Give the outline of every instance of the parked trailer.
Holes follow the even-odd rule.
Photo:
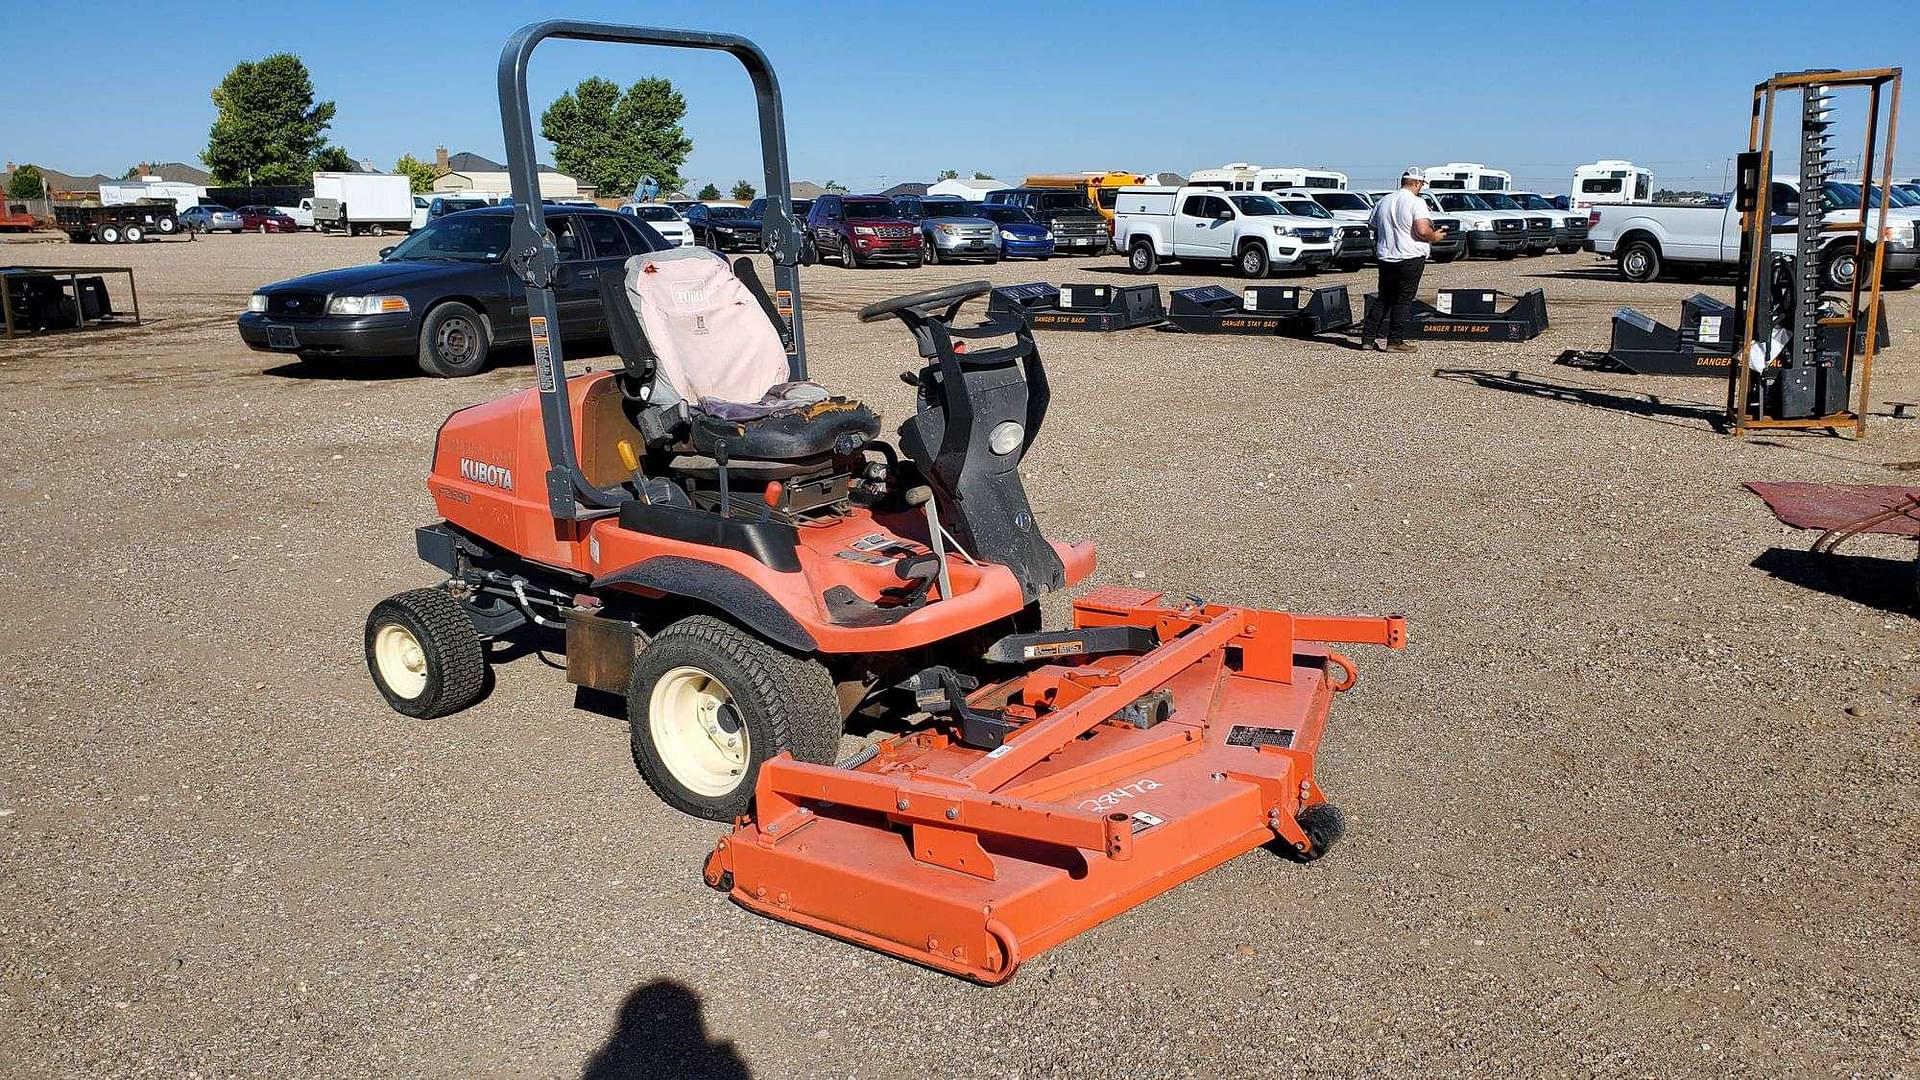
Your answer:
[[[0,232],[20,232],[31,231],[36,223],[26,203],[16,201],[0,203]]]
[[[1189,176],[1188,186],[1212,188],[1231,191],[1256,191],[1257,178],[1262,167],[1246,162],[1227,163],[1216,169],[1197,170]]]
[[[1605,204],[1616,204],[1647,201],[1651,196],[1653,174],[1650,169],[1638,166],[1629,161],[1608,159],[1575,167],[1569,197],[1569,208],[1577,210]]]
[[[199,204],[206,192],[205,188],[186,182],[175,182],[155,179],[102,182],[99,186],[99,201],[104,206],[128,205],[146,202],[166,202],[171,204],[177,213]]]
[[[1277,167],[1259,169],[1255,176],[1256,190],[1263,192],[1301,188],[1317,191],[1330,190],[1346,190],[1348,185],[1348,175],[1336,171],[1297,167]]]
[[[340,230],[352,235],[366,233],[378,236],[390,231],[405,232],[410,229],[414,206],[409,177],[396,174],[317,172],[314,176],[314,228],[319,231]]]
[[[1512,174],[1502,170],[1492,169],[1478,163],[1455,162],[1431,167],[1424,170],[1429,189],[1437,191],[1452,190],[1505,192],[1512,188]]]
[[[138,242],[152,238],[173,236],[181,231],[174,204],[166,200],[112,206],[53,204],[55,224],[76,243],[95,241],[103,243]]]

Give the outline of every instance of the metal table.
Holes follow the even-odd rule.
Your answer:
[[[11,291],[7,286],[10,279],[40,276],[64,278],[74,300],[78,329],[85,329],[91,321],[95,325],[111,320],[117,320],[123,313],[116,310],[89,320],[80,299],[79,277],[107,274],[124,274],[128,283],[134,325],[141,325],[136,283],[132,267],[119,266],[17,266],[0,266],[0,322],[4,328],[4,338],[10,340],[20,335],[11,302]]]

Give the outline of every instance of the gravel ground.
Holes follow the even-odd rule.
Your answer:
[[[418,379],[399,366],[328,380],[239,345],[231,318],[258,283],[368,258],[385,242],[296,235],[118,247],[6,247],[5,261],[135,264],[148,324],[0,346],[0,641],[9,671],[0,699],[0,1073],[42,1076],[653,1076],[1920,1075],[1920,736],[1910,543],[1870,540],[1825,569],[1738,484],[1749,479],[1911,483],[1920,423],[1877,419],[1867,442],[1794,435],[1731,441],[1706,424],[1721,384],[1608,375],[1553,364],[1562,350],[1604,347],[1609,313],[1626,303],[1668,320],[1698,284],[1621,285],[1582,255],[1431,268],[1427,282],[1546,288],[1555,327],[1527,345],[1431,344],[1406,357],[1330,344],[1154,333],[1045,336],[1056,400],[1027,477],[1050,534],[1100,543],[1098,582],[1147,582],[1223,600],[1309,611],[1406,612],[1413,643],[1401,653],[1360,650],[1361,685],[1335,703],[1320,778],[1353,823],[1341,849],[1306,868],[1255,851],[1039,957],[1006,987],[983,989],[747,914],[699,882],[716,827],[665,810],[632,771],[624,720],[585,709],[537,652],[500,664],[492,697],[459,715],[417,724],[386,710],[361,669],[360,620],[384,594],[431,582],[408,533],[432,515],[421,477],[435,427],[448,411],[525,385],[525,357],[468,381]],[[808,272],[815,377],[904,417],[906,336],[846,314],[868,300],[961,279],[1129,281],[1110,258],[972,268]],[[1920,397],[1920,293],[1896,292],[1876,399]],[[1512,392],[1514,374],[1567,392]],[[1217,279],[1162,272],[1166,287]]]

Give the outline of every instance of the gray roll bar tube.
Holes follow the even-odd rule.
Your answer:
[[[573,438],[571,409],[566,390],[566,368],[553,289],[566,269],[560,265],[540,197],[535,144],[527,88],[527,64],[536,46],[550,38],[723,51],[742,62],[755,88],[767,193],[763,241],[773,259],[777,303],[791,318],[789,357],[791,378],[804,381],[807,372],[798,275],[802,234],[792,214],[783,109],[777,81],[767,56],[751,40],[731,34],[562,20],[533,23],[515,32],[504,45],[498,68],[498,88],[508,168],[515,205],[508,262],[511,270],[524,282],[547,452],[552,465],[547,475],[548,502],[555,519],[575,519],[625,502],[624,493],[596,487],[581,472]]]

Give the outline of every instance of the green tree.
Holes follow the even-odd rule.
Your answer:
[[[715,200],[721,197],[721,191],[714,183],[710,182],[699,189],[696,197],[701,200],[706,201]]]
[[[6,194],[10,197],[24,199],[37,199],[45,197],[46,192],[43,174],[37,166],[29,164],[20,166],[13,172],[9,181]]]
[[[730,193],[733,199],[740,201],[750,201],[756,196],[757,191],[754,185],[743,179],[735,183],[732,187]]]
[[[315,102],[313,82],[303,62],[293,54],[278,53],[257,61],[245,61],[235,66],[211,93],[218,112],[201,159],[220,183],[295,184],[306,181],[326,146],[326,133],[336,112],[333,101]]]
[[[618,84],[598,76],[588,78],[550,104],[541,116],[541,136],[555,145],[555,163],[560,170],[594,186],[603,195],[627,195],[642,177],[653,176],[663,192],[680,188],[683,182],[680,171],[693,146],[681,124],[687,108],[683,95],[665,78],[643,78],[622,91]]]
[[[144,174],[139,163],[128,167],[122,175],[121,180],[135,180]]]
[[[981,171],[975,170],[972,175],[972,178],[977,180],[984,179],[996,179],[990,175]]]
[[[940,170],[936,178],[936,182],[952,179],[957,179],[959,174],[957,170],[949,169]]]
[[[433,182],[437,174],[437,169],[433,164],[419,160],[410,154],[404,154],[394,163],[393,172],[409,177],[411,193],[416,194],[423,194],[432,190]]]
[[[831,193],[847,193],[849,189],[845,185],[841,184],[836,180],[829,180],[822,186],[824,191]]]
[[[311,160],[306,171],[345,172],[359,171],[360,166],[345,149],[335,146],[326,146],[316,153]]]

